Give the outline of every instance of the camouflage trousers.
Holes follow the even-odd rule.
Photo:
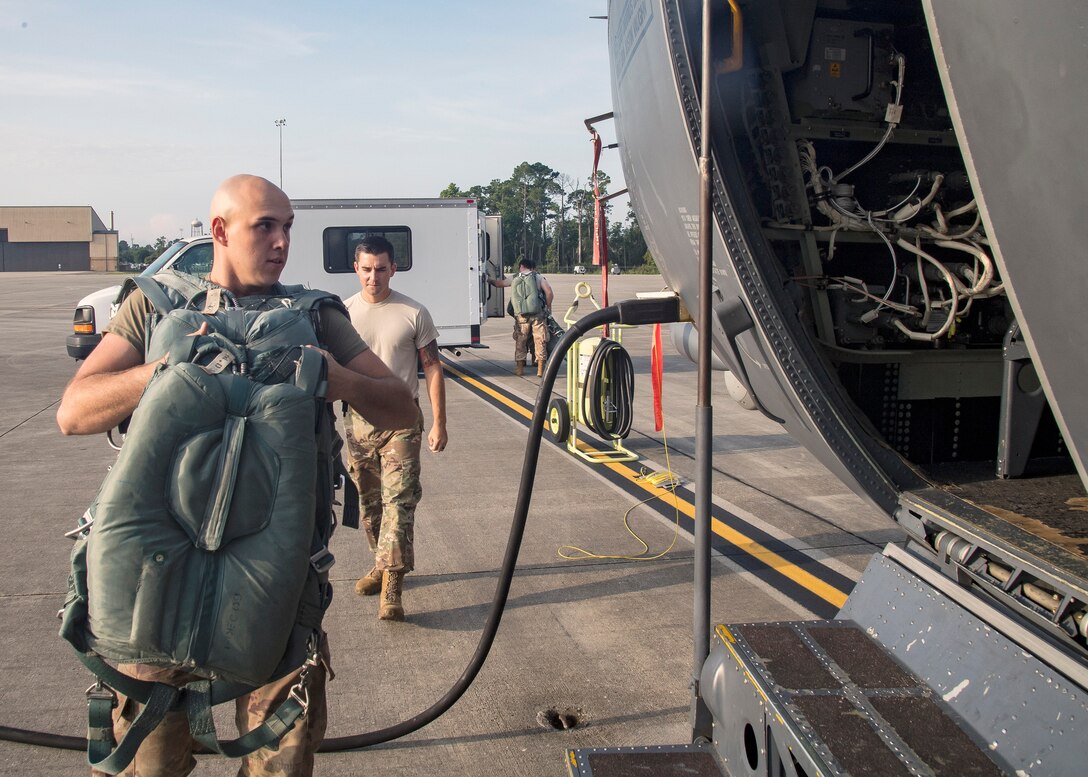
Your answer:
[[[327,723],[326,682],[331,660],[327,640],[322,640],[322,664],[312,672],[309,687],[309,706],[306,714],[282,739],[277,750],[262,748],[242,759],[238,777],[309,777],[313,774],[314,756],[325,735]],[[196,742],[192,739],[185,710],[176,710],[166,714],[159,726],[150,733],[140,746],[134,759],[121,774],[125,777],[182,777],[191,773],[197,765],[193,752]],[[296,671],[235,700],[235,720],[240,733],[247,733],[262,723],[282,702],[299,678]],[[196,679],[194,675],[172,668],[146,664],[128,664],[119,666],[121,672],[137,679],[161,682],[179,686]],[[113,715],[114,741],[120,741],[142,709],[141,704],[118,693],[118,703]],[[93,777],[108,777],[105,773],[92,769]]]
[[[423,417],[417,407],[417,421],[411,428],[396,430],[378,430],[354,411],[349,412],[345,425],[350,431],[344,436],[350,461],[349,471],[360,495],[360,518],[370,549],[375,555],[376,569],[409,572],[414,569],[414,521],[415,509],[422,496],[420,480],[420,454],[422,441]]]
[[[524,315],[515,315],[514,320],[513,338],[515,342],[515,361],[526,361],[528,346],[528,341],[531,335],[533,339],[534,353],[537,360],[541,362],[546,361],[548,336],[545,318],[541,315],[528,316]]]

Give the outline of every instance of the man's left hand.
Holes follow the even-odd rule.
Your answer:
[[[428,441],[429,447],[432,452],[440,452],[445,449],[448,439],[446,429],[437,425],[433,425],[428,435]]]

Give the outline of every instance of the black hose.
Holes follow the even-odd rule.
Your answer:
[[[633,417],[634,369],[629,355],[617,341],[603,338],[598,344],[587,366],[583,395],[583,417],[588,428],[604,440],[626,439],[631,429]]]
[[[79,750],[87,750],[87,738],[81,737],[69,736],[3,726],[0,726],[0,740],[52,748],[56,749]]]
[[[430,708],[410,719],[393,726],[366,734],[328,739],[322,745],[319,752],[335,752],[368,747],[409,734],[428,724],[452,707],[468,688],[482,667],[494,641],[507,599],[523,536],[533,489],[543,430],[553,386],[563,358],[575,340],[593,328],[621,320],[620,309],[611,307],[589,313],[569,328],[548,360],[538,391],[534,412],[530,425],[514,517],[491,609],[476,650],[468,666],[453,687]]]
[[[450,709],[469,687],[481,669],[493,644],[506,603],[524,532],[533,488],[543,429],[553,386],[564,356],[576,340],[595,327],[624,320],[623,305],[606,308],[590,313],[571,326],[557,345],[547,364],[539,389],[529,431],[514,517],[491,609],[476,650],[469,664],[453,687],[431,707],[412,718],[390,727],[363,734],[325,739],[318,752],[338,752],[365,748],[399,738],[422,728]],[[60,749],[83,750],[87,744],[85,738],[0,726],[0,739],[4,740]]]

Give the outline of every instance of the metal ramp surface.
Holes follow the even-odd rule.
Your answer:
[[[574,749],[567,751],[567,764],[570,777],[629,777],[635,775],[651,775],[655,777],[727,777],[711,744],[682,744],[662,746],[592,748]]]
[[[726,698],[743,720],[741,741],[722,740],[739,727],[716,728],[715,739],[733,774],[840,775],[887,777],[915,775],[995,777],[1006,773],[983,752],[987,745],[968,733],[945,702],[852,621],[816,621],[718,626],[718,637],[732,659],[732,668],[721,664],[719,677],[731,689]]]

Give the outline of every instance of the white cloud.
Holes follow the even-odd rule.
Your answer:
[[[235,62],[247,62],[251,64],[262,64],[268,61],[281,61],[287,59],[308,57],[321,51],[320,43],[331,39],[330,35],[304,31],[295,26],[279,25],[238,19],[234,30],[214,36],[190,37],[184,41],[184,46],[196,49],[210,49],[216,51],[217,55]]]
[[[72,63],[55,60],[45,64],[31,62],[10,65],[0,70],[0,96],[7,98],[49,98],[53,100],[94,101],[101,106],[101,100],[108,99],[131,101],[135,99],[175,100],[190,99],[195,92],[210,97],[209,90],[199,87],[186,78],[166,77],[152,71],[129,67],[123,68],[93,63]]]
[[[8,69],[0,72],[0,95],[8,97],[98,97],[104,96],[121,98],[133,95],[148,84],[130,75],[102,75],[96,76],[64,70],[49,71],[28,69],[17,71]]]

